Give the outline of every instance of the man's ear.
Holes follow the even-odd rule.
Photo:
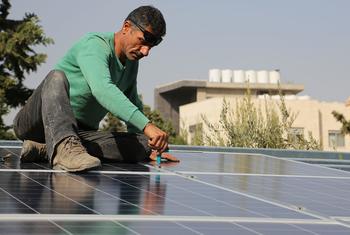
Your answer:
[[[124,21],[122,28],[122,32],[125,33],[129,31],[129,29],[130,31],[132,26],[130,22],[131,21],[126,20],[127,21]]]

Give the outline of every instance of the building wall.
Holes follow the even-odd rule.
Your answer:
[[[252,95],[271,94],[279,94],[280,90],[283,94],[290,95],[294,95],[300,92],[304,89],[304,86],[299,84],[273,84],[269,83],[265,84],[253,83],[248,84],[243,82],[239,83],[233,83],[210,82],[202,80],[181,80],[172,83],[161,85],[154,90],[154,97],[155,109],[159,110],[163,118],[171,121],[177,133],[179,133],[179,127],[180,123],[179,116],[179,106],[216,97],[221,97],[225,96],[230,97],[238,97],[244,95],[249,87]]]
[[[244,95],[244,92],[245,94],[246,90],[234,90],[230,89],[214,88],[203,88],[197,90],[197,101],[200,101],[206,99],[218,97],[224,97],[222,96],[229,97],[238,97]]]
[[[285,100],[287,106],[289,110],[297,115],[292,127],[299,128],[304,128],[304,134],[307,138],[309,132],[311,132],[314,138],[321,142],[324,150],[350,151],[350,136],[345,136],[345,147],[335,147],[329,146],[329,131],[339,131],[341,127],[340,123],[336,121],[331,112],[335,110],[343,114],[348,119],[350,119],[350,108],[345,106],[345,104],[337,102],[322,102],[315,100]],[[180,128],[188,131],[191,125],[193,130],[193,126],[197,125],[203,122],[201,115],[205,115],[208,120],[212,123],[219,122],[220,114],[222,108],[223,96],[209,99],[180,106],[179,117],[180,115]],[[254,97],[253,101],[256,106],[264,107],[265,99],[255,99]],[[226,100],[231,103],[231,107],[235,109],[235,102],[240,98],[225,97]],[[268,105],[276,105],[280,101],[274,100],[270,100]],[[190,142],[190,134],[188,140]],[[275,109],[278,110],[277,105]]]

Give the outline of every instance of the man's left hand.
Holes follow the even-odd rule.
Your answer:
[[[166,159],[168,161],[175,162],[179,162],[181,161],[174,156],[167,152],[163,152],[161,155],[162,159]],[[157,157],[157,151],[152,151],[151,155],[149,156],[152,161],[156,161]]]

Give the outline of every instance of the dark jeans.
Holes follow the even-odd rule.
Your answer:
[[[46,143],[49,160],[52,163],[56,145],[65,138],[69,136],[78,136],[90,154],[103,160],[107,160],[123,162],[135,162],[142,161],[147,159],[151,151],[147,144],[148,139],[144,134],[139,134],[112,132],[104,132],[91,129],[76,120],[70,105],[69,94],[69,84],[65,75],[62,71],[52,70],[34,92],[25,105],[16,116],[14,120],[14,130],[17,137],[22,140],[30,140],[42,143]]]

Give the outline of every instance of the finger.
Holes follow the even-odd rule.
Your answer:
[[[151,145],[148,146],[154,151],[157,151],[157,153],[160,153],[158,147]]]
[[[156,156],[150,155],[149,157],[151,161],[156,161]]]
[[[148,145],[151,149],[153,153],[153,151],[157,151],[158,154],[158,151],[156,147],[152,145]],[[156,153],[155,157],[157,155]]]
[[[152,148],[150,149],[159,150],[159,146],[157,146],[154,142],[153,140],[152,142],[151,138],[149,141],[148,139],[148,146]]]
[[[163,158],[169,161],[176,162],[180,162],[180,160],[176,158],[176,157],[168,153],[164,153],[162,154],[162,158]]]
[[[163,146],[162,146],[160,151],[163,153],[164,152],[168,149],[168,143],[166,142],[164,142]]]
[[[165,136],[161,135],[159,135],[159,136],[155,144],[154,144],[157,148],[157,149],[161,150],[165,142]]]
[[[168,146],[168,138],[169,138],[167,134],[165,134],[162,139],[162,142],[160,147],[162,150],[160,151],[164,152]]]
[[[156,161],[158,153],[156,151],[152,151],[149,157],[152,161]]]
[[[168,147],[168,142],[166,140],[162,140],[157,147],[158,147],[158,151],[161,153],[165,151]]]
[[[150,140],[148,140],[148,146],[152,148],[153,150],[154,148],[154,146],[152,145]]]
[[[157,137],[150,138],[148,142],[148,143],[151,147],[155,147],[156,148],[157,147],[156,143],[157,143],[160,137],[161,136],[155,136]]]

